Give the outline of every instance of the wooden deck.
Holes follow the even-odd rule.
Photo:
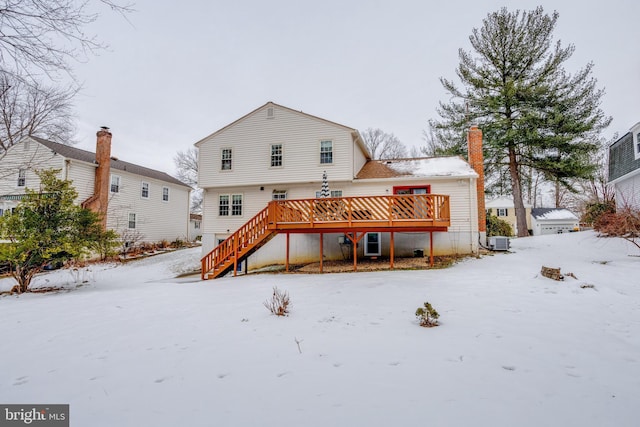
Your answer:
[[[321,233],[320,259],[322,260],[322,233],[344,233],[352,242],[356,243],[368,232],[423,232],[446,231],[450,224],[449,195],[422,194],[414,195],[372,196],[271,201],[265,209],[260,212],[202,259],[202,279],[219,277],[229,271],[237,271],[237,264],[269,241],[272,237],[279,233]],[[354,244],[354,269],[356,265],[355,246]],[[393,237],[391,262],[393,266]],[[287,266],[288,262],[288,237],[287,239]]]

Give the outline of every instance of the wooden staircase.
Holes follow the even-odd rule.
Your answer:
[[[216,247],[201,260],[201,276],[202,280],[219,277],[231,271],[236,271],[238,264],[244,260],[256,251],[263,246],[277,234],[277,230],[270,230],[268,226],[269,208],[267,207],[261,211],[225,240]]]

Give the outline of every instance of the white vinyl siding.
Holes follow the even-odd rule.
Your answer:
[[[332,143],[331,186],[332,182],[352,180],[364,162],[359,146],[353,141],[352,130],[343,126],[297,112],[275,106],[275,118],[266,120],[266,107],[251,114],[198,143],[199,157],[199,169],[198,186],[202,188],[232,188],[240,186],[267,186],[282,183],[305,183],[321,180],[323,171],[329,165],[321,165],[319,159],[320,141],[329,139]],[[221,170],[221,148],[231,148],[233,152],[233,173]],[[282,143],[283,151],[283,167],[271,167],[271,146]],[[358,153],[355,162],[354,153]]]

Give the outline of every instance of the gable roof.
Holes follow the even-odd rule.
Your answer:
[[[505,196],[501,196],[494,199],[490,200],[485,203],[485,208],[514,208],[513,198]],[[525,202],[524,205],[525,208],[531,208],[531,205]]]
[[[246,114],[229,124],[221,128],[193,144],[198,147],[205,141],[221,133],[250,116],[263,109],[269,107],[275,107],[286,110],[292,113],[304,116],[314,120],[318,120],[331,125],[339,127],[351,133],[353,139],[358,145],[365,155],[368,160],[372,157],[365,145],[363,139],[360,134],[356,129],[306,113],[305,113],[270,101]]]
[[[423,178],[448,177],[473,178],[479,177],[467,162],[460,157],[456,156],[451,157],[440,157],[384,160],[370,160],[363,166],[356,176],[356,179],[371,179],[404,177]]]
[[[110,163],[110,168],[125,171],[134,174],[190,188],[190,186],[164,172],[159,171],[117,159],[112,157]],[[89,163],[95,164],[95,153],[70,146],[58,143],[34,136],[28,137],[38,143],[43,145],[60,155],[66,158],[77,160]]]
[[[531,211],[531,216],[537,220],[567,220],[576,221],[578,220],[577,216],[567,209],[561,208],[533,208]]]

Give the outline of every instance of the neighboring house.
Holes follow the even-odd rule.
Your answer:
[[[101,214],[103,227],[114,230],[129,244],[187,239],[189,223],[189,201],[190,187],[165,173],[130,163],[111,157],[111,133],[104,129],[97,133],[96,153],[34,137],[26,137],[9,149],[0,160],[0,210],[5,211],[13,209],[25,193],[25,188],[38,189],[39,181],[35,171],[45,169],[60,169],[60,178],[70,180],[78,194],[77,203]]]
[[[568,232],[579,231],[579,220],[577,216],[569,210],[562,208],[533,208],[531,211],[531,219],[533,235],[536,236],[540,235],[553,234]]]
[[[482,173],[481,132],[476,128],[471,131],[480,148],[475,148],[476,170],[459,157],[379,161],[372,160],[358,131],[349,127],[269,102],[196,143],[199,152],[198,185],[203,191],[202,253],[205,278],[214,264],[231,257],[248,257],[249,269],[275,264],[299,263],[348,258],[367,256],[378,257],[408,256],[423,252],[432,255],[476,253],[480,239],[484,239],[484,199],[476,197],[483,184],[476,169]],[[410,208],[415,214],[424,209],[431,222],[414,219],[399,221],[399,203],[405,199],[415,200]],[[327,177],[329,199],[323,203],[321,197],[324,172]],[[263,239],[255,230],[260,227],[276,232]],[[262,249],[243,253],[237,247],[266,246]],[[400,195],[413,195],[403,199]]]
[[[514,235],[517,236],[517,220],[513,200],[511,197],[499,197],[486,202],[487,215],[495,216],[502,220],[503,220],[510,224]],[[528,230],[532,230],[531,221],[531,205],[525,203],[526,222],[527,224]]]
[[[191,213],[189,221],[189,228],[188,241],[194,241],[199,240],[202,236],[202,215],[198,214]]]
[[[631,128],[629,132],[622,136],[609,147],[609,170],[608,177],[609,183],[613,185],[615,190],[615,198],[617,207],[629,206],[640,210],[640,121]]]

